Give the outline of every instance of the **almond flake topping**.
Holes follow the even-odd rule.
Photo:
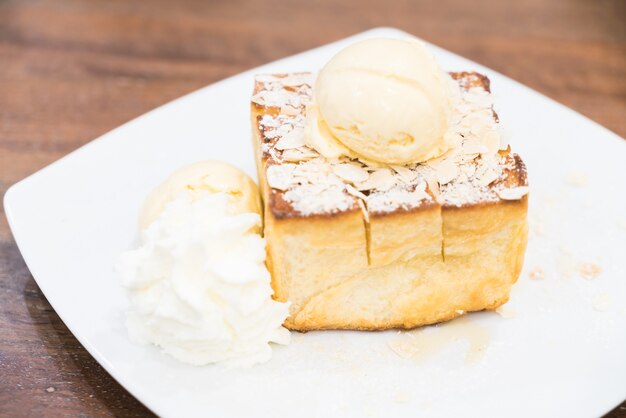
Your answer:
[[[305,145],[304,129],[300,128],[294,128],[277,141],[274,147],[279,150],[283,150],[299,148]]]
[[[411,183],[413,181],[417,178],[418,174],[417,172],[405,166],[399,165],[390,165],[390,166],[399,176],[403,181],[407,183]]]
[[[512,157],[501,157],[497,151],[508,148],[508,141],[493,113],[491,95],[481,87],[471,87],[465,91],[466,80],[450,81],[458,87],[458,93],[453,95],[453,113],[445,140],[454,146],[443,155],[420,164],[386,165],[370,161],[341,158],[337,161],[330,161],[321,156],[317,151],[305,145],[305,108],[311,99],[312,73],[298,73],[286,75],[262,75],[256,77],[257,92],[251,100],[259,106],[279,108],[280,113],[276,115],[264,115],[259,122],[265,141],[260,147],[270,163],[267,169],[267,180],[270,187],[284,192],[283,198],[304,215],[315,213],[331,213],[348,209],[358,205],[365,211],[391,212],[399,208],[408,209],[435,199],[441,204],[459,206],[481,202],[504,200],[519,200],[528,193],[528,186],[508,187],[500,179],[506,178],[505,169],[515,169]]]
[[[357,184],[357,190],[370,190],[375,189],[381,191],[389,190],[391,188],[396,184],[396,179],[391,170],[387,168],[379,168],[372,172],[366,180]]]
[[[332,168],[335,174],[341,178],[353,184],[357,183],[361,183],[367,181],[370,175],[367,171],[360,166],[354,164],[348,163],[341,163],[337,164],[333,164]]]
[[[311,149],[306,146],[303,146],[298,148],[285,150],[281,155],[282,161],[289,162],[297,162],[309,160],[313,158],[319,157],[319,154],[315,151]]]
[[[529,192],[529,188],[526,186],[521,186],[517,187],[500,189],[497,192],[500,198],[504,200],[519,200]]]
[[[267,168],[266,173],[267,181],[270,187],[275,189],[282,190],[287,190],[292,186],[296,184],[293,174],[295,168],[295,164],[283,164],[279,165],[272,165]]]

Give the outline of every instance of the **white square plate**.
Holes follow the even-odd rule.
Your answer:
[[[177,167],[202,159],[223,159],[255,175],[250,138],[249,101],[254,73],[319,69],[340,48],[367,37],[410,37],[396,29],[380,28],[248,71],[200,90],[158,108],[106,134],[14,186],[5,195],[6,212],[17,243],[37,283],[69,329],[106,370],[145,405],[161,416],[279,417],[286,416],[547,416],[589,417],[604,414],[626,397],[626,177],[622,169],[626,156],[626,141],[574,112],[489,69],[433,46],[436,56],[445,70],[477,70],[490,76],[498,114],[511,136],[512,147],[527,163],[531,183],[530,213],[531,234],[524,271],[501,315],[485,311],[445,325],[407,334],[392,332],[328,332],[294,333],[292,345],[275,348],[271,362],[248,370],[230,370],[219,366],[193,367],[180,364],[151,347],[134,345],[128,340],[123,323],[126,298],[113,269],[117,256],[134,242],[137,210],[148,192]],[[413,360],[400,357],[389,346],[415,339],[421,352]],[[595,280],[584,279],[579,272],[580,263],[596,263],[603,271]],[[539,268],[545,272],[545,279],[530,279],[530,272]]]

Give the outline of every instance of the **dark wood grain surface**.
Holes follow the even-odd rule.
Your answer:
[[[587,0],[371,1],[254,1],[166,0],[138,1],[116,0],[0,0],[0,193],[4,193],[10,185],[109,130],[165,102],[240,71],[377,26],[395,26],[497,70],[561,102],[626,137],[626,0]],[[33,280],[13,240],[4,216],[0,216],[0,416],[143,416],[151,414],[111,378],[78,343],[52,309]],[[611,418],[626,417],[626,402],[609,414]]]

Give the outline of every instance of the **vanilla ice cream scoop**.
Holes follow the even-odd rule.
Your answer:
[[[349,149],[346,155],[355,154],[377,162],[399,164],[424,161],[442,154],[452,146],[446,135],[452,111],[452,90],[449,76],[440,69],[433,56],[422,42],[405,40],[381,39],[372,39],[353,44],[336,54],[321,71],[315,84],[313,110],[318,112],[321,124],[332,134],[333,150],[337,153],[336,141]],[[319,145],[321,141],[318,135],[313,141]]]
[[[215,193],[220,192],[226,193],[230,199],[229,206],[234,213],[261,213],[261,202],[257,186],[251,178],[237,168],[223,161],[207,160],[188,165],[176,171],[165,181],[152,191],[146,199],[139,216],[139,226],[141,231],[145,229],[156,220],[166,205],[184,191],[189,191],[192,197],[203,196],[205,192]]]

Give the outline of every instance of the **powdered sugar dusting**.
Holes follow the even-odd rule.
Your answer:
[[[324,158],[318,157],[305,162],[276,164],[268,166],[266,173],[268,183],[271,188],[284,191],[283,199],[291,203],[294,209],[305,216],[317,214],[332,213],[345,211],[356,205],[356,199],[347,189],[347,184],[333,172],[331,167]]]
[[[346,194],[345,185],[324,185],[307,183],[291,189],[284,194],[284,198],[292,203],[294,209],[306,216],[317,214],[329,214],[346,211],[355,205],[355,199],[351,196]]]
[[[432,198],[426,191],[426,182],[422,181],[416,186],[412,187],[404,185],[399,185],[385,192],[375,191],[368,196],[367,203],[368,210],[373,213],[386,213],[395,211],[399,208],[408,210],[418,206],[423,202],[428,201],[432,202]]]

